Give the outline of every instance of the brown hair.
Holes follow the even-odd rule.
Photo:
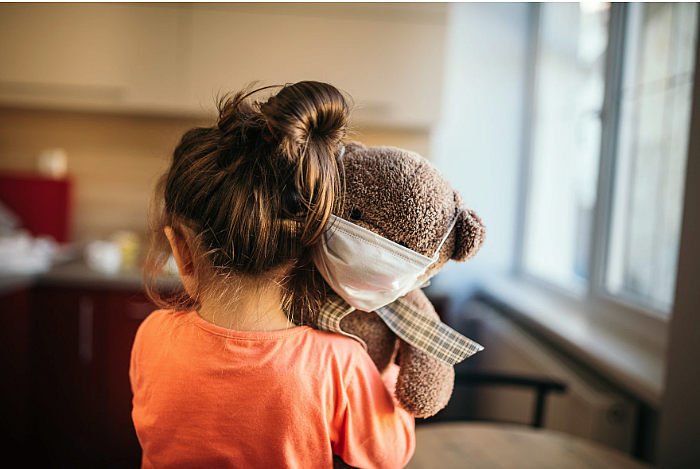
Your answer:
[[[346,132],[349,102],[339,90],[327,83],[304,81],[286,85],[265,102],[253,101],[250,95],[273,87],[253,89],[249,86],[234,94],[224,96],[218,103],[219,116],[217,124],[211,127],[193,128],[185,133],[173,154],[172,163],[157,185],[151,208],[151,245],[143,265],[146,293],[158,306],[172,308],[198,308],[203,293],[218,294],[234,288],[237,275],[263,279],[266,274],[282,268],[286,273],[281,282],[283,289],[283,308],[290,319],[298,324],[311,324],[326,293],[325,284],[315,273],[312,264],[312,252],[327,226],[331,213],[338,210],[342,200],[344,180],[338,158]],[[197,294],[193,299],[183,291],[171,292],[159,287],[158,278],[171,252],[163,229],[168,225],[187,241],[193,251]]]

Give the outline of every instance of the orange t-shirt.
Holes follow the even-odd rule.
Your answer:
[[[353,339],[303,326],[285,330],[266,332],[233,331],[208,323],[195,312],[175,312],[171,310],[157,310],[140,325],[132,350],[130,376],[133,395],[133,421],[143,452],[142,468],[171,468],[332,468],[332,454],[340,455],[348,465],[360,468],[400,468],[408,462],[415,448],[414,418],[396,403],[392,392],[399,368],[395,364],[383,378],[360,344]]]

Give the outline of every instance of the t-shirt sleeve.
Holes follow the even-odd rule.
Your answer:
[[[359,468],[397,468],[405,466],[412,456],[415,449],[415,424],[413,416],[399,406],[394,396],[394,385],[400,368],[393,363],[383,378],[370,358],[366,353],[359,353],[344,391],[344,406],[340,413],[341,428],[338,434],[338,440],[333,443],[333,452],[341,457],[348,465]]]

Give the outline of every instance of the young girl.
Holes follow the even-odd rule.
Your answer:
[[[241,91],[220,101],[218,125],[188,130],[174,152],[172,164],[157,186],[154,240],[146,261],[147,289],[152,299],[165,308],[152,313],[140,326],[133,345],[130,374],[133,393],[133,422],[143,450],[142,467],[271,468],[332,468],[334,454],[355,468],[400,468],[408,462],[415,448],[414,420],[393,398],[398,368],[394,364],[382,378],[360,343],[346,337],[310,328],[327,292],[312,270],[312,253],[342,199],[341,153],[349,106],[341,93],[331,85],[307,81],[283,87],[265,102],[254,101],[250,95],[267,88]],[[180,296],[166,295],[155,280],[172,251],[184,289]]]

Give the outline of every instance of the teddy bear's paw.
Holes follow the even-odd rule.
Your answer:
[[[343,331],[361,338],[366,344],[368,353],[380,372],[383,372],[392,363],[397,347],[397,340],[396,336],[376,313],[369,313],[362,311],[356,310],[341,320],[340,326]]]
[[[416,417],[421,418],[431,417],[446,406],[450,399],[453,391],[455,375],[452,367],[402,342],[399,355],[400,372],[396,385],[396,396],[401,406]]]

